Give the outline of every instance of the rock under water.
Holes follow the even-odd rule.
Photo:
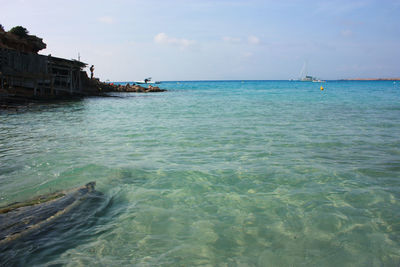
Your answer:
[[[28,234],[34,230],[45,227],[56,219],[72,210],[75,207],[84,201],[90,193],[95,191],[95,182],[90,182],[84,186],[67,191],[58,192],[48,195],[38,197],[25,202],[14,203],[0,209],[0,245],[6,244]]]

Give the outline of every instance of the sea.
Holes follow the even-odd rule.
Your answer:
[[[62,190],[74,189],[95,180],[97,193],[91,195],[62,217],[5,247],[0,248],[0,266],[400,266],[400,81],[329,81],[322,83],[291,81],[245,81],[180,81],[162,82],[159,86],[169,91],[160,93],[114,93],[107,97],[92,97],[79,100],[33,105],[0,111],[0,207]]]

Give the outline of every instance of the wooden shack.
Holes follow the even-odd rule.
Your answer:
[[[83,88],[81,79],[83,70],[88,64],[75,60],[69,60],[61,58],[30,53],[2,47],[0,47],[0,88],[14,94],[26,96],[48,97],[68,94],[72,95],[77,94],[83,94]]]

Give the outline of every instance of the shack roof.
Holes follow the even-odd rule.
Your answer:
[[[48,57],[49,62],[59,65],[67,66],[70,67],[74,67],[85,68],[88,64],[74,59],[70,60],[62,58],[56,57],[54,57],[50,55]]]

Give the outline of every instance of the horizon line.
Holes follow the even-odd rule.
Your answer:
[[[161,80],[158,82],[220,82],[222,81],[229,82],[260,81],[286,81],[301,82],[305,82],[298,79],[200,79],[198,80],[194,79],[196,80]],[[400,78],[342,78],[338,79],[325,79],[321,81],[400,81]],[[129,83],[133,83],[136,81],[107,81],[110,82]]]

